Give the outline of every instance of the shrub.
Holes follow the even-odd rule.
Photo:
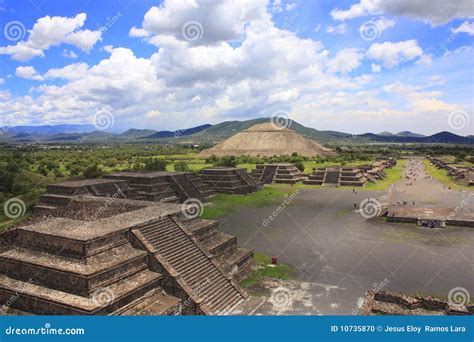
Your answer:
[[[186,172],[190,171],[190,169],[188,165],[185,161],[179,161],[175,163],[174,164],[174,169],[175,171]]]
[[[102,176],[103,175],[103,171],[99,168],[97,164],[93,164],[85,169],[83,172],[83,176],[86,178],[90,179],[91,178],[98,178]]]
[[[301,161],[297,161],[296,163],[295,161],[295,166],[302,172],[304,172],[305,168],[304,163]]]
[[[237,166],[237,161],[235,157],[235,156],[227,156],[223,157],[213,164],[216,166],[235,167]]]
[[[144,169],[146,170],[153,171],[165,171],[166,169],[166,163],[163,159],[155,158],[150,158],[146,160],[145,163]]]

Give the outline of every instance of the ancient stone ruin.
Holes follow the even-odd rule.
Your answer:
[[[136,315],[202,314],[207,315],[227,314],[247,297],[236,280],[248,270],[253,261],[253,251],[237,247],[236,237],[219,232],[217,221],[205,220],[189,215],[187,206],[167,203],[86,196],[71,198],[67,205],[50,210],[46,214],[37,214],[2,235],[4,248],[0,254],[0,301],[7,304],[4,313],[9,314],[27,313],[45,315],[77,314],[82,315]]]
[[[469,304],[465,305],[460,305],[454,304],[432,297],[414,296],[410,296],[398,293],[386,291],[368,291],[362,306],[362,314],[367,315],[474,315],[474,305]]]
[[[215,191],[222,193],[245,195],[256,191],[260,189],[259,184],[248,174],[246,170],[242,168],[224,167],[215,167],[211,168],[208,168],[201,170],[200,175],[204,184],[206,184]]]
[[[304,181],[304,184],[314,185],[335,186],[364,186],[367,182],[367,178],[362,170],[358,168],[338,167],[328,167],[324,168],[319,168],[314,170],[313,174],[309,175],[309,179]]]
[[[449,175],[455,180],[466,186],[474,186],[474,167],[467,167],[454,166],[440,160],[434,157],[428,156],[428,160],[438,169],[446,169]]]
[[[277,183],[294,184],[306,180],[307,178],[294,164],[288,163],[277,163],[273,164],[257,164],[256,169],[252,170],[252,176],[256,179],[262,184],[272,184]]]

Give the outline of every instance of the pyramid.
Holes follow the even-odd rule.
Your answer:
[[[238,133],[233,136],[209,149],[204,150],[198,155],[201,157],[209,157],[213,155],[220,156],[237,156],[242,155],[257,156],[290,155],[295,152],[299,155],[308,157],[334,155],[333,151],[324,147],[316,141],[308,139],[290,129],[283,127],[279,127],[270,123],[265,123],[261,124],[257,124],[249,128]]]

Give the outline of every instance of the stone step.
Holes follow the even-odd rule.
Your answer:
[[[97,291],[95,297],[84,297],[44,287],[10,278],[4,275],[0,275],[0,302],[7,302],[11,298],[16,298],[12,302],[11,306],[34,314],[45,315],[85,315],[96,314],[101,315],[113,313],[129,303],[139,298],[153,289],[159,287],[162,276],[158,273],[152,272],[148,270],[144,270]]]
[[[12,278],[27,282],[33,279],[35,284],[65,292],[71,293],[82,296],[87,296],[100,287],[107,286],[118,280],[148,268],[146,251],[135,249],[129,245],[123,245],[107,251],[89,260],[87,264],[76,259],[60,257],[56,255],[17,247],[0,254],[0,272]]]
[[[181,299],[168,295],[159,289],[154,289],[143,296],[125,307],[113,313],[115,315],[135,316],[140,315],[154,316],[161,315],[181,315]]]
[[[237,238],[234,236],[220,232],[214,234],[202,242],[204,246],[210,253],[219,255],[225,253],[229,249],[236,246],[237,242]]]
[[[73,196],[56,194],[46,193],[40,199],[40,203],[48,205],[66,205],[75,197]]]

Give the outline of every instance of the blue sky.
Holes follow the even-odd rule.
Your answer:
[[[474,134],[473,114],[474,74],[474,3],[470,0],[451,2],[436,0],[404,0],[390,1],[368,0],[338,1],[249,0],[101,1],[17,1],[0,0],[0,125],[79,123],[95,124],[100,129],[120,131],[130,128],[179,129],[207,123],[282,115],[314,128],[355,133],[410,130],[426,134],[447,130],[461,135]]]

